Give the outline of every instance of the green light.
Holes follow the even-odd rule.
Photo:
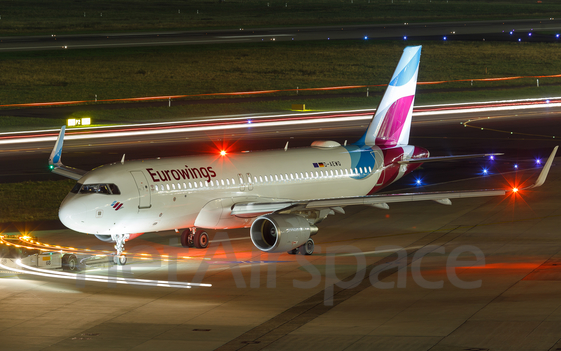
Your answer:
[[[49,167],[52,171],[54,168],[54,166],[53,165],[49,165]]]

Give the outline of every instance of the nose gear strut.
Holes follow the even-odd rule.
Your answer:
[[[127,260],[126,256],[121,254],[124,252],[125,241],[129,239],[130,234],[111,234],[111,238],[116,244],[115,243],[116,254],[113,258],[115,264],[121,265],[125,265]]]

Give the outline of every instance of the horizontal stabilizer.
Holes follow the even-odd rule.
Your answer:
[[[500,156],[505,154],[501,153],[489,153],[487,154],[473,154],[469,155],[447,156],[430,157],[424,158],[419,158],[406,160],[398,161],[398,164],[406,164],[423,163],[430,162],[449,161],[453,161],[457,160],[475,158],[495,156]]]

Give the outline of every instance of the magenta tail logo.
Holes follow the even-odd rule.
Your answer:
[[[115,210],[116,211],[117,211],[122,208],[124,204],[120,202],[114,201],[111,205]]]
[[[406,121],[414,99],[414,95],[406,96],[399,99],[392,104],[386,113],[379,130],[374,144],[387,147],[395,146],[398,142],[401,133],[406,123]]]

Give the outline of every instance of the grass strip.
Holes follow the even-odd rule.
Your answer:
[[[311,88],[333,86],[386,84],[405,45],[423,44],[419,81],[433,81],[518,76],[548,75],[561,73],[561,48],[558,44],[542,43],[440,42],[411,43],[386,41],[358,41],[289,42],[276,42],[211,46],[179,46],[175,47],[80,50],[3,54],[0,59],[4,71],[0,80],[0,104],[59,101],[93,100],[96,94],[100,100],[150,96],[199,94],[279,89]],[[517,86],[519,81],[487,82],[485,86],[492,87],[508,85]],[[450,89],[467,86],[465,81],[445,85]],[[424,89],[441,89],[442,85],[424,87]]]
[[[30,181],[18,183],[12,183],[0,184],[0,197],[2,200],[0,203],[0,223],[51,220],[58,218],[58,209],[62,201],[76,182],[72,180],[60,180],[58,181]]]

